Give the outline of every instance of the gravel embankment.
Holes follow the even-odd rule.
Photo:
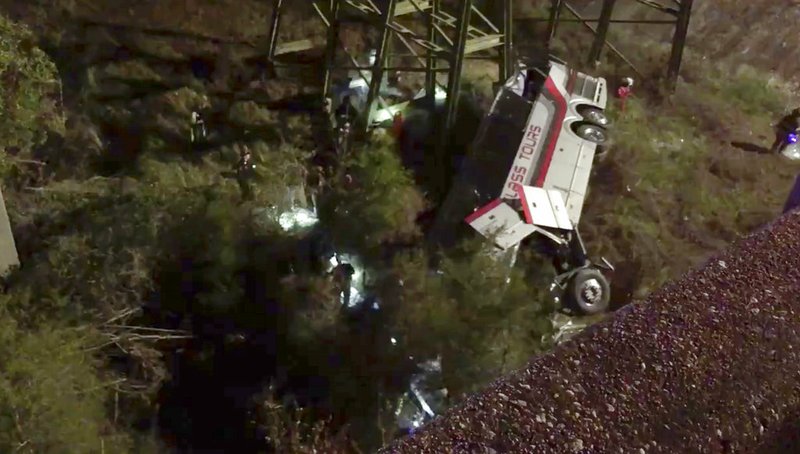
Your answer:
[[[800,405],[800,219],[800,213],[792,212],[765,229],[742,239],[699,269],[654,292],[645,302],[629,306],[605,321],[590,328],[548,354],[534,359],[526,368],[498,380],[415,434],[383,448],[384,453],[601,453],[788,452],[791,437],[800,438],[793,429]]]

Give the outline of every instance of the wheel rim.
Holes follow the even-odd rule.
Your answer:
[[[609,122],[608,118],[602,113],[594,109],[585,111],[585,117],[591,121],[598,124],[602,126],[606,126]]]
[[[594,278],[588,279],[581,284],[580,289],[580,297],[587,306],[592,306],[600,304],[602,302],[603,294],[602,286],[598,280]]]
[[[589,140],[596,143],[601,143],[605,141],[605,135],[602,130],[597,127],[593,126],[586,126],[581,129],[581,135],[584,139]]]

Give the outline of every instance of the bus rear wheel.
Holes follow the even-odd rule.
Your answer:
[[[610,286],[608,280],[598,269],[592,268],[586,268],[577,271],[570,279],[566,289],[565,296],[566,303],[573,309],[583,315],[593,315],[602,313],[607,311],[610,303]]]

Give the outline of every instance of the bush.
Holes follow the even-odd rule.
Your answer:
[[[143,125],[155,139],[163,141],[162,148],[151,146],[150,150],[158,152],[174,152],[176,148],[180,150],[186,149],[179,145],[189,142],[191,115],[192,111],[200,111],[210,107],[210,101],[205,94],[184,87],[176,90],[169,91],[147,99],[146,103],[142,107],[142,116]]]
[[[12,22],[0,14],[0,79],[2,83],[0,90],[0,110],[3,114],[3,121],[0,121],[0,134],[6,151],[17,149],[23,158],[36,146],[46,142],[49,133],[64,133],[64,119],[58,105],[60,98],[60,84],[55,65],[35,43],[35,37],[23,26]],[[6,175],[12,163],[4,152],[0,161],[0,175]]]
[[[288,409],[278,402],[268,390],[257,398],[257,423],[259,432],[264,434],[264,438],[276,452],[291,454],[311,454],[319,452],[334,454],[341,454],[359,452],[343,431],[334,435],[329,425],[322,421],[314,421],[305,411]]]
[[[435,272],[427,268],[428,258],[422,253],[407,253],[398,257],[390,274],[382,281],[380,293],[386,311],[390,314],[390,329],[414,358],[432,358],[441,354],[445,383],[451,394],[457,396],[478,388],[500,373],[521,367],[534,354],[542,350],[541,338],[551,330],[547,317],[555,307],[545,294],[546,282],[527,279],[519,269],[509,270],[498,265],[487,252],[481,239],[464,243],[444,257]]]
[[[254,101],[240,101],[233,104],[229,110],[228,115],[229,122],[242,127],[255,127],[274,126],[277,119],[277,114],[266,109],[260,106]]]
[[[412,241],[420,237],[420,231],[416,224],[416,218],[426,207],[425,199],[416,187],[408,171],[403,168],[400,158],[388,143],[375,142],[352,152],[355,154],[344,163],[347,172],[352,178],[352,186],[340,180],[333,187],[331,196],[324,201],[320,211],[320,220],[330,228],[335,245],[361,252],[367,255],[373,255],[383,246],[393,243]]]
[[[99,339],[88,330],[64,329],[44,326],[34,331],[21,330],[5,310],[0,319],[0,404],[0,452],[83,452],[90,453],[113,452],[127,452],[131,442],[118,432],[107,416],[105,404],[114,387],[112,380],[101,380],[97,374],[98,362],[93,358],[89,347]]]
[[[137,60],[129,60],[127,61],[110,63],[102,69],[101,73],[103,78],[108,78],[128,82],[151,83],[157,84],[163,81],[162,77],[143,61]]]

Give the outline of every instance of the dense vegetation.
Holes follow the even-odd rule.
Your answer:
[[[321,225],[314,229],[285,231],[279,222],[309,172],[314,146],[308,115],[269,107],[279,95],[300,94],[284,87],[251,88],[245,81],[259,77],[239,48],[218,52],[189,39],[179,43],[145,33],[98,31],[54,36],[45,19],[26,16],[39,35],[0,15],[0,131],[3,137],[3,189],[23,264],[10,278],[0,301],[0,452],[161,452],[170,446],[255,451],[273,447],[281,452],[352,451],[355,444],[368,451],[394,436],[393,408],[414,368],[406,358],[442,358],[443,381],[454,401],[545,349],[552,306],[543,293],[551,273],[542,258],[525,255],[504,292],[505,275],[480,254],[481,242],[469,241],[440,257],[423,247],[417,217],[431,205],[384,136],[355,151],[319,196]],[[735,130],[768,136],[770,120],[785,108],[782,87],[766,86],[755,69],[713,68],[698,56],[688,55],[685,82],[676,95],[666,100],[644,89],[623,114],[614,110],[616,144],[595,175],[584,227],[590,247],[620,265],[615,281],[617,304],[642,295],[693,264],[724,243],[774,217],[795,169],[778,159],[730,148]],[[366,267],[366,287],[380,298],[382,310],[365,318],[342,309],[336,286],[312,250],[321,230],[343,251],[360,256]],[[250,200],[243,200],[232,171],[239,147],[247,144],[257,163]],[[196,108],[209,112],[210,144],[197,150],[187,143],[190,112]],[[642,46],[643,55],[661,57],[663,48]],[[198,71],[201,59],[212,59],[211,71]],[[485,75],[468,75],[476,88]],[[111,61],[124,46],[127,56]]]

